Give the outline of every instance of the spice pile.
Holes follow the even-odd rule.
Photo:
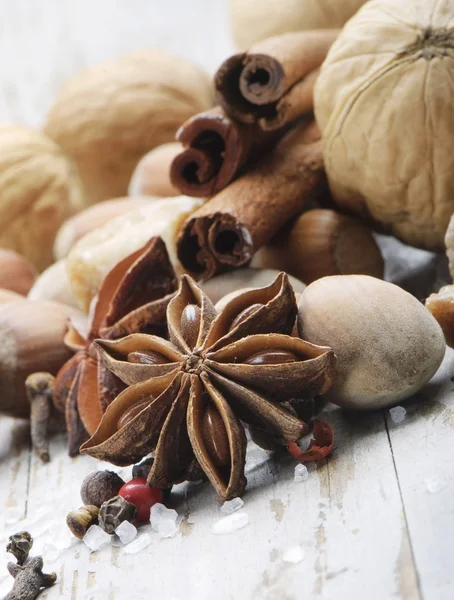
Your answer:
[[[15,128],[0,129],[0,155],[10,157],[0,164],[0,192],[7,187],[15,156],[20,157],[23,181],[35,181],[39,170],[41,191],[36,197],[36,238],[22,239],[12,224],[0,238],[0,275],[0,406],[4,413],[30,418],[33,446],[44,461],[49,460],[48,437],[52,430],[67,429],[71,457],[80,452],[120,466],[135,465],[130,482],[109,471],[93,473],[82,483],[82,507],[69,513],[67,523],[72,533],[96,551],[115,534],[126,544],[136,538],[137,526],[147,522],[164,538],[177,533],[177,512],[165,507],[173,484],[208,479],[221,500],[238,504],[246,488],[245,465],[248,436],[266,451],[286,451],[301,463],[326,459],[335,446],[330,424],[318,420],[321,399],[349,409],[376,409],[392,406],[414,394],[430,380],[442,362],[447,343],[454,343],[454,285],[427,299],[427,308],[407,292],[383,280],[384,262],[372,229],[384,229],[415,245],[439,251],[454,207],[454,168],[446,169],[432,142],[423,158],[434,171],[422,176],[424,210],[415,202],[418,159],[406,152],[404,161],[389,125],[396,122],[406,99],[381,111],[387,71],[421,69],[439,56],[452,56],[452,35],[444,30],[443,11],[433,17],[442,35],[429,27],[421,33],[402,25],[402,8],[387,0],[365,5],[345,28],[287,32],[258,42],[247,51],[228,58],[213,77],[217,105],[212,107],[209,78],[190,65],[158,53],[141,53],[80,76],[64,90],[49,114],[44,134]],[[355,39],[359,31],[374,47],[369,54],[386,59],[362,63]],[[20,205],[29,201],[30,186],[17,186],[3,197]],[[376,161],[371,149],[378,138],[389,158]],[[404,14],[411,23],[424,22],[426,7],[417,5],[421,15]],[[383,32],[394,14],[396,34],[390,41]],[[376,82],[378,100],[365,91],[370,77]],[[454,220],[445,238],[449,250],[454,246]],[[294,480],[305,481],[309,472],[300,463]],[[236,513],[234,526],[245,526],[248,515]],[[398,406],[392,414],[396,424],[406,416]],[[431,91],[437,103],[445,92],[439,87]],[[386,135],[374,130],[381,118]],[[219,523],[217,534],[233,524]],[[433,114],[437,132],[443,123]]]

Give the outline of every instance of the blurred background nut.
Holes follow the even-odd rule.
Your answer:
[[[112,219],[128,212],[145,204],[152,202],[153,198],[148,197],[139,198],[125,197],[101,202],[95,205],[89,207],[65,221],[57,233],[54,244],[54,255],[56,262],[65,258],[76,242],[86,234],[104,225]]]
[[[54,142],[38,131],[25,127],[12,125],[0,127],[0,247],[15,250],[25,257],[40,271],[52,263],[52,247],[56,231],[67,218],[83,208],[84,202],[79,179],[73,165]]]
[[[182,145],[178,142],[171,142],[160,146],[145,155],[138,164],[132,176],[129,186],[128,192],[130,196],[139,196],[148,195],[164,197],[168,197],[177,196],[181,194],[180,190],[173,186],[170,180],[170,168],[174,158],[182,152]]]
[[[303,30],[337,28],[343,26],[367,0],[230,0],[230,17],[234,39],[239,49],[246,49],[257,42],[272,36],[288,32]]]
[[[73,293],[81,309],[87,312],[91,301],[98,291],[105,276],[119,261],[145,245],[152,236],[159,235],[165,241],[170,260],[178,273],[182,273],[183,269],[176,256],[175,240],[181,225],[193,211],[202,205],[201,199],[180,196],[175,198],[162,199],[147,204],[114,219],[80,239],[67,256],[67,271]]]
[[[162,52],[149,50],[135,53],[91,69],[78,75],[62,90],[48,116],[46,132],[74,161],[80,173],[90,204],[126,195],[131,175],[138,162],[147,152],[164,143],[173,141],[178,127],[191,116],[210,107],[212,103],[211,83],[207,74],[183,59],[174,57]]]
[[[370,229],[358,220],[327,209],[314,209],[304,213],[282,230],[270,243],[259,251],[253,260],[253,266],[265,267],[284,270],[308,284],[320,278],[331,275],[363,274],[383,279],[384,271],[384,261],[379,248]]]
[[[5,250],[0,248],[0,288],[7,289],[22,295],[27,295],[35,280],[37,273],[35,268],[31,263],[15,252],[10,250]]]
[[[54,375],[72,355],[62,341],[67,329],[67,322],[70,317],[80,313],[75,308],[52,302],[34,302],[26,300],[0,305],[0,412],[13,416],[28,418],[30,411],[30,407],[25,388],[25,380],[30,374],[40,371],[47,371]]]

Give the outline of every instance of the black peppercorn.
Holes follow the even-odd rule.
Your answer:
[[[137,509],[135,505],[127,501],[120,496],[115,496],[102,504],[98,517],[100,527],[109,534],[114,534],[117,527],[126,520],[132,523],[135,519],[137,514]]]
[[[103,503],[117,495],[119,490],[125,483],[122,478],[112,471],[98,471],[89,474],[84,480],[81,487],[81,497],[84,504],[100,507]]]

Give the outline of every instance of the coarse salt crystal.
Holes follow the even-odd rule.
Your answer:
[[[126,520],[125,519],[115,530],[115,532],[118,536],[123,544],[126,545],[130,543],[136,537],[137,533],[137,528],[133,524]]]
[[[92,525],[88,530],[85,535],[83,539],[84,542],[88,547],[91,551],[95,551],[99,550],[104,546],[111,543],[111,536],[105,532],[102,528],[97,525]]]
[[[229,501],[224,502],[221,508],[221,512],[227,515],[231,514],[242,508],[244,506],[244,502],[241,498],[237,497]]]
[[[307,481],[309,477],[309,473],[307,467],[303,464],[299,464],[295,467],[294,474],[294,481],[298,483]]]
[[[290,548],[283,553],[282,557],[282,561],[286,563],[297,564],[301,562],[304,558],[304,549],[300,546],[295,546]]]
[[[177,534],[178,528],[176,522],[179,514],[173,509],[169,509],[162,504],[158,503],[151,507],[150,514],[150,522],[152,529],[164,538],[172,537]]]
[[[406,415],[406,411],[407,412],[405,408],[401,406],[392,407],[389,411],[391,419],[394,423],[398,424],[402,423],[405,419]]]
[[[126,554],[136,554],[141,551],[145,549],[150,545],[152,541],[152,537],[149,533],[145,533],[139,536],[138,536],[129,544],[127,546],[124,550]]]
[[[212,532],[217,535],[221,535],[225,534],[232,533],[248,525],[249,523],[249,518],[246,512],[236,512],[232,514],[223,518],[218,521],[213,525]]]

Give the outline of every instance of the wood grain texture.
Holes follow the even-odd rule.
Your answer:
[[[5,547],[8,536],[24,526],[36,537],[33,553],[44,552],[45,570],[58,572],[58,583],[39,598],[74,600],[112,600],[160,598],[167,600],[301,600],[448,600],[454,596],[454,578],[452,566],[454,515],[454,471],[451,458],[454,436],[454,384],[449,380],[454,373],[454,352],[449,350],[441,371],[419,396],[405,404],[409,413],[404,423],[393,425],[387,411],[367,414],[349,414],[333,408],[325,415],[336,431],[336,452],[311,472],[307,483],[294,483],[294,461],[288,456],[270,456],[251,446],[248,452],[248,489],[243,510],[251,520],[247,527],[231,535],[215,536],[211,528],[222,515],[209,484],[176,486],[172,502],[179,515],[179,534],[173,539],[161,540],[153,533],[148,547],[137,555],[128,554],[128,547],[110,546],[92,554],[82,542],[68,540],[64,516],[80,504],[79,487],[85,475],[98,466],[95,460],[87,457],[67,458],[65,436],[54,437],[51,446],[52,461],[44,466],[30,451],[27,423],[0,418],[0,546]],[[0,54],[3,58],[0,79],[0,122],[13,121],[39,126],[59,87],[80,69],[143,47],[158,47],[187,56],[212,72],[231,51],[224,0],[168,0],[163,3],[152,0],[42,0],[0,1]],[[414,264],[399,245],[400,270],[388,273],[389,277],[409,279],[409,262],[421,281],[417,253]],[[8,557],[3,553],[0,568],[0,598],[11,588],[12,580],[5,570]],[[304,560],[295,564],[286,561],[288,551],[296,548]],[[54,545],[67,546],[57,555]],[[130,477],[129,468],[120,474]]]

